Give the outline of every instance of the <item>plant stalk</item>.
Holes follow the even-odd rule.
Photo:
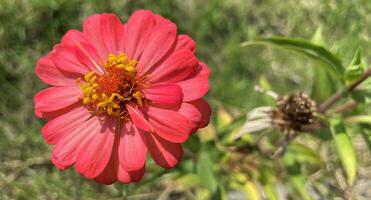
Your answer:
[[[371,68],[370,68],[364,73],[355,81],[348,87],[345,89],[339,91],[332,96],[321,104],[318,109],[319,114],[320,113],[324,113],[339,101],[342,97],[351,92],[359,85],[364,81],[371,76]]]

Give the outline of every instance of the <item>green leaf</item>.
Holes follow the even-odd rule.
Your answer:
[[[291,183],[295,190],[298,192],[302,199],[307,200],[312,200],[311,196],[310,195],[306,190],[305,187],[306,189],[305,183],[305,179],[303,175],[294,175],[289,177]]]
[[[371,97],[371,90],[360,88],[359,90],[357,87],[357,90],[352,91],[351,96],[353,100],[359,103],[367,103],[365,104],[370,103]]]
[[[262,185],[264,192],[269,200],[278,200],[279,198],[277,192],[275,188],[275,184],[277,181],[277,176],[272,168],[264,162],[262,162],[261,165],[258,166],[259,173],[259,181]]]
[[[353,116],[346,118],[346,122],[349,123],[354,123],[369,124],[371,125],[371,115],[355,115],[357,116]]]
[[[319,155],[318,152],[308,147],[303,144],[298,143],[294,143],[288,146],[288,152],[290,152],[294,154],[296,160],[302,163],[307,162],[313,164],[321,164],[321,160]]]
[[[213,124],[209,124],[208,126],[200,130],[198,135],[201,142],[204,143],[214,140],[216,138],[216,134],[217,135],[215,126]]]
[[[219,186],[216,192],[213,194],[211,199],[220,200],[226,200],[228,199],[227,195],[227,191],[226,190],[220,181]]]
[[[195,193],[196,197],[195,199],[202,200],[209,200],[211,198],[212,194],[213,193],[209,192],[211,191],[205,188],[200,187],[196,189]]]
[[[206,151],[201,151],[199,155],[199,157],[197,165],[197,173],[200,178],[200,182],[202,186],[203,186],[209,190],[214,193],[216,191],[218,184],[217,179],[214,172],[213,167],[213,162],[211,161],[209,153]]]
[[[300,164],[297,160],[296,155],[291,151],[287,151],[284,157],[284,162],[286,166],[288,174],[289,181],[290,181],[293,188],[301,197],[301,199],[307,200],[311,200],[312,199],[306,190],[306,184],[305,180],[306,180],[302,173]]]
[[[218,129],[222,129],[222,128],[227,126],[231,123],[233,122],[233,118],[232,116],[224,107],[220,106],[219,106],[217,110],[217,124],[218,122],[217,127]]]
[[[352,62],[351,60],[350,66],[359,65],[362,63],[362,49],[359,47],[356,52],[354,56],[353,57]]]
[[[317,45],[324,46],[325,46],[326,43],[322,33],[323,31],[323,30],[322,26],[319,26],[316,30],[316,31],[313,36],[311,40],[312,43]]]
[[[331,75],[325,68],[321,67],[314,67],[312,72],[316,75],[312,77],[312,88],[311,95],[317,102],[321,102],[325,100],[330,96],[338,89],[337,86],[337,78],[332,76]]]
[[[279,198],[279,197],[275,189],[273,184],[265,184],[267,185],[263,185],[263,189],[267,197],[267,199],[272,200],[278,200]]]
[[[351,84],[363,74],[366,68],[366,64],[362,61],[362,52],[361,48],[358,48],[349,66],[346,68],[344,76],[345,81],[347,85]]]
[[[300,163],[296,161],[296,159],[295,154],[289,151],[285,154],[284,159],[285,164],[287,169],[289,181],[290,181],[293,188],[301,197],[301,199],[307,200],[311,200],[312,199],[306,190],[306,185],[305,178],[302,173]]]
[[[361,85],[357,87],[357,90],[353,90],[351,94],[351,97],[357,102],[362,103],[366,103],[366,104],[371,102],[371,78],[368,78],[368,79],[361,83]]]
[[[369,151],[371,151],[371,125],[367,125],[369,124],[365,125],[361,125],[361,129],[360,131],[368,147]]]
[[[244,191],[248,197],[249,200],[260,200],[261,198],[260,192],[258,190],[257,186],[251,181],[246,181],[246,182],[243,188],[244,190]]]
[[[182,186],[183,188],[187,188],[187,189],[189,188],[196,187],[198,186],[200,182],[200,177],[195,174],[187,174],[182,176],[178,178],[177,178],[176,182],[177,184]]]
[[[331,131],[329,126],[322,126],[321,129],[315,131],[314,134],[310,135],[312,136],[319,139],[324,142],[328,141],[332,141],[333,137],[332,136]],[[319,118],[321,118],[323,120],[328,119],[322,116],[319,116]]]
[[[264,90],[270,90],[272,89],[271,85],[267,79],[264,75],[261,75],[259,79],[259,86]]]
[[[356,173],[357,164],[355,151],[351,140],[346,131],[342,121],[339,119],[335,118],[335,119],[330,120],[331,130],[335,144],[336,150],[340,160],[347,175],[348,181],[348,185],[352,185],[354,181]]]
[[[364,72],[364,68],[360,65],[354,65],[347,67],[347,68],[345,72],[344,77],[347,85],[350,85],[352,83],[361,76]]]
[[[329,51],[323,47],[309,42],[304,40],[298,39],[285,38],[275,37],[270,38],[262,38],[242,43],[241,46],[246,46],[260,44],[264,44],[273,45],[282,48],[290,50],[301,53],[315,60],[319,61],[323,63],[327,66],[329,70],[334,72],[337,76],[342,78],[344,73],[344,68],[340,60]]]

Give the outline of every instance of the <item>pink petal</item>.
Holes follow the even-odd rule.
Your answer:
[[[77,75],[65,72],[60,71],[54,64],[51,59],[50,54],[48,55],[43,57],[39,59],[37,64],[36,71],[36,75],[43,81],[48,84],[56,86],[62,86],[75,85],[76,81]]]
[[[90,71],[89,68],[83,65],[79,62],[75,56],[75,49],[76,48],[67,46],[59,45],[59,44],[54,46],[53,52],[51,54],[51,58],[57,67],[62,70],[68,72],[82,75],[87,73]]]
[[[132,171],[136,171],[142,168],[145,164],[147,152],[147,149],[142,131],[138,130],[131,122],[128,122],[123,125],[121,133],[119,148],[119,153],[118,153],[120,161],[120,165],[125,169],[125,171],[131,172]]]
[[[96,124],[95,129],[90,132],[90,136],[83,142],[81,143],[81,147],[78,154],[75,166],[76,170],[84,176],[88,178],[94,178],[98,176],[106,167],[111,158],[112,152],[115,136],[115,120],[109,117],[105,117],[103,120],[96,117],[96,120],[100,120],[100,124]]]
[[[143,89],[142,91],[147,99],[151,100],[156,103],[165,104],[176,105],[182,102],[183,96],[181,88],[176,84],[172,84],[171,83],[167,84],[155,84]]]
[[[145,117],[144,117],[142,112],[137,108],[131,105],[127,104],[126,106],[130,115],[131,120],[132,120],[136,127],[146,132],[153,132],[153,129],[150,124]]]
[[[186,49],[191,51],[194,52],[195,52],[196,48],[196,44],[194,40],[187,35],[179,35],[177,39],[176,48],[175,46],[175,51],[182,49]]]
[[[66,48],[65,51],[70,51],[68,52],[64,52],[68,55],[64,56],[66,57],[70,60],[74,60],[72,55],[75,54],[75,56],[80,63],[92,70],[103,73],[102,69],[99,65],[102,58],[98,54],[96,49],[92,44],[80,31],[74,30],[69,30],[63,37],[61,42],[62,46]]]
[[[42,134],[44,138],[48,144],[57,144],[63,136],[70,132],[80,124],[84,122],[90,114],[88,110],[85,107],[81,106],[77,106],[66,112],[48,121],[46,125],[42,128]]]
[[[79,101],[79,97],[81,93],[80,89],[76,86],[65,86],[61,87],[51,87],[43,90],[36,94],[34,98],[35,108],[35,114],[39,117],[43,117],[39,114],[46,112],[52,112],[69,106]]]
[[[123,52],[124,50],[124,41],[125,33],[124,26],[120,21],[120,20],[116,15],[112,14],[103,14],[101,15],[100,16],[100,30],[102,35],[101,37],[104,42],[105,46],[108,51],[108,52],[113,53]]]
[[[139,61],[138,68],[138,75],[142,75],[147,72],[150,68],[162,59],[170,49],[174,47],[176,36],[177,29],[175,24],[168,20],[165,20],[160,23],[155,25],[151,33],[148,37],[148,41],[147,41],[142,54]]]
[[[182,159],[183,149],[182,151],[182,146],[181,144],[169,142],[159,137],[155,134],[147,133],[149,134],[145,134],[147,141],[147,145],[150,153],[155,162],[160,166],[164,168],[172,168],[176,166],[178,162]]]
[[[157,25],[158,24],[162,23],[166,20],[169,20],[165,18],[160,15],[156,14],[154,14],[154,18]]]
[[[114,144],[113,145],[111,157],[109,162],[103,171],[95,178],[94,178],[97,183],[106,184],[106,185],[114,183],[117,180],[119,168],[119,164],[118,149],[120,141],[120,134],[115,134]]]
[[[186,102],[195,100],[200,98],[205,95],[208,91],[209,89],[209,85],[208,80],[210,73],[210,71],[206,64],[200,62],[200,70],[194,77],[184,81],[180,82],[178,82],[178,85],[181,86],[183,94],[183,101],[187,101]]]
[[[101,29],[100,27],[101,23],[101,18],[102,14],[96,14],[89,17],[84,21],[83,26],[83,33],[84,35],[87,39],[94,47],[99,55],[101,59],[105,59],[108,55],[109,53],[107,48],[106,47],[102,38]]]
[[[102,74],[104,73],[104,71],[101,66],[101,64],[102,60],[99,57],[99,56],[94,47],[89,44],[90,43],[81,42],[76,45],[74,51],[76,57],[78,61],[82,64],[95,72],[95,73]]]
[[[118,159],[116,159],[117,161],[112,161],[110,160],[105,169],[96,177],[94,179],[97,183],[102,184],[108,185],[112,184],[117,181],[118,171],[119,163],[118,165]],[[112,160],[112,157],[111,158]]]
[[[84,117],[84,121],[74,126],[71,131],[66,133],[54,147],[52,154],[52,161],[59,169],[63,170],[68,168],[75,163],[79,151],[84,141],[89,139],[93,136],[92,132],[99,130],[100,123],[96,116],[90,119],[89,120],[90,114]]]
[[[202,116],[199,110],[193,105],[189,103],[183,103],[178,111],[181,114],[186,118],[191,125],[193,130],[192,132],[196,130],[198,128],[198,124],[200,123]]]
[[[180,50],[172,54],[160,65],[153,70],[148,78],[150,82],[158,83],[163,82],[177,82],[185,80],[189,78],[194,75],[198,67],[198,63],[199,63],[197,59],[191,51],[187,50]]]
[[[127,184],[130,183],[134,183],[139,182],[143,177],[145,172],[145,168],[143,165],[143,168],[136,171],[128,172],[120,165],[119,167],[118,174],[118,180],[123,183]]]
[[[77,44],[83,42],[88,42],[84,36],[80,31],[75,29],[72,29],[67,32],[67,34],[66,32],[62,38],[61,43],[62,46],[69,47],[75,47],[76,45]]]
[[[192,131],[191,126],[188,122],[186,118],[176,111],[152,106],[149,106],[147,112],[149,118],[148,122],[149,121],[154,128],[156,133],[157,134],[166,140],[176,143],[181,143],[187,140],[189,135]]]
[[[132,14],[128,21],[126,25],[126,31],[124,43],[125,43],[125,52],[127,56],[133,59],[138,60],[141,54],[147,39],[148,34],[151,32],[155,23],[154,17],[152,12],[150,11],[139,10]]]
[[[205,127],[209,124],[211,113],[212,112],[210,106],[206,101],[202,99],[200,99],[190,102],[192,104],[199,110],[202,115],[201,120],[198,126],[201,128]]]

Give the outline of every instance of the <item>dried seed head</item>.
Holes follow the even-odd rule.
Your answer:
[[[273,114],[273,118],[279,123],[275,123],[285,132],[293,132],[300,131],[302,126],[312,124],[315,120],[316,105],[314,101],[310,99],[308,95],[301,92],[296,92],[289,97],[285,96],[278,99],[277,104],[278,109]]]

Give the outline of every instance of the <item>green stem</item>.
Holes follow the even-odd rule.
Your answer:
[[[332,96],[320,105],[317,112],[324,113],[330,108],[343,97],[347,94],[351,92],[359,85],[364,81],[371,76],[371,67],[354,82],[348,87],[344,89],[339,91]]]
[[[125,185],[124,188],[122,195],[124,200],[128,200],[129,192],[129,185]]]

